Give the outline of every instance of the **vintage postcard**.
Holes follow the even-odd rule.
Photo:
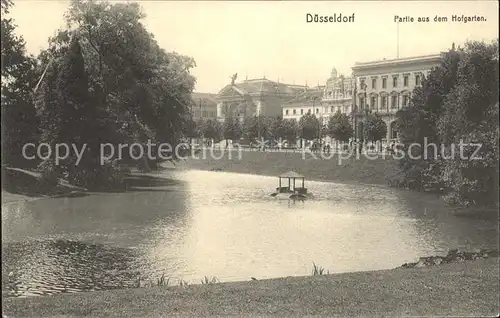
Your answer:
[[[2,216],[2,317],[103,316],[130,317],[197,316],[331,316],[350,317],[393,316],[495,316],[499,315],[499,196],[499,92],[498,1],[106,1],[80,0],[1,0],[2,92],[1,110]]]

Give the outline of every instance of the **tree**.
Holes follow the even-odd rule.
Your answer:
[[[479,42],[467,42],[463,50],[458,51],[460,58],[456,75],[455,84],[446,96],[443,102],[443,111],[437,123],[439,139],[449,154],[452,146],[456,147],[462,143],[470,146],[462,146],[465,158],[456,155],[442,161],[442,169],[445,178],[444,183],[448,191],[447,199],[452,203],[469,204],[473,203],[486,204],[498,203],[498,161],[499,127],[498,122],[499,106],[498,102],[499,92],[498,40],[490,44]],[[476,147],[469,144],[480,145],[479,151],[472,157]]]
[[[184,136],[185,136],[192,139],[197,138],[201,136],[201,126],[203,123],[201,120],[197,122],[195,121],[191,118],[187,118],[184,122],[183,131]]]
[[[353,135],[353,131],[349,117],[345,114],[340,113],[338,110],[334,115],[330,117],[328,122],[327,129],[327,134],[331,137],[337,140],[347,142]]]
[[[414,150],[414,155],[421,155],[420,159],[409,159],[407,155],[402,162],[404,184],[419,189],[439,190],[445,193],[445,198],[448,202],[467,205],[473,203],[488,204],[498,202],[498,144],[499,140],[498,117],[498,40],[492,43],[474,42],[466,43],[465,48],[456,50],[453,48],[445,54],[440,65],[432,70],[420,89],[415,89],[410,108],[398,112],[397,117],[398,129],[405,145],[415,142],[422,145],[425,137],[428,143],[436,143],[438,152],[433,151],[433,147],[428,147],[426,157],[422,156],[423,150]],[[475,159],[470,159],[475,147],[463,146],[466,159],[460,158],[460,143],[481,145]],[[456,149],[453,157],[451,150]]]
[[[243,128],[243,132],[249,140],[254,140],[260,137],[266,140],[270,137],[270,120],[263,115],[255,116],[246,119]]]
[[[223,126],[223,134],[227,146],[227,140],[233,140],[231,141],[239,140],[242,134],[242,128],[240,122],[238,118],[234,118],[231,114],[228,114],[225,119]]]
[[[86,73],[84,60],[78,38],[74,37],[57,71],[49,74],[48,78],[40,92],[39,99],[39,112],[41,120],[41,142],[48,144],[54,149],[56,144],[62,144],[79,149],[86,149],[80,162],[74,152],[69,152],[69,156],[59,162],[55,162],[52,156],[40,165],[45,177],[52,179],[56,177],[66,176],[67,180],[76,185],[92,188],[103,184],[109,176],[105,174],[100,163],[99,140],[103,137],[99,135],[97,114],[88,87],[88,78]]]
[[[385,137],[387,133],[387,127],[380,114],[376,113],[367,112],[365,121],[363,134],[364,136],[364,140],[371,141],[379,141]]]
[[[144,143],[149,139],[158,143],[168,142],[173,146],[178,142],[187,121],[195,79],[188,71],[196,65],[192,58],[173,53],[166,53],[157,43],[141,22],[144,16],[138,4],[134,3],[115,3],[73,0],[66,15],[67,29],[61,30],[50,41],[50,48],[40,54],[39,58],[45,66],[52,61],[53,68],[57,67],[61,57],[67,51],[70,38],[74,33],[79,36],[86,69],[89,79],[89,90],[94,97],[102,128],[106,130],[106,135],[115,143],[128,143],[135,142]]]
[[[221,140],[222,138],[222,127],[218,121],[210,120],[208,120],[203,122],[201,126],[200,132],[201,134],[204,138],[213,139],[217,142]]]
[[[304,139],[308,140],[312,140],[319,137],[320,127],[320,123],[318,119],[315,115],[309,113],[302,116],[299,122],[299,136]]]
[[[32,56],[26,54],[25,43],[22,37],[16,36],[15,31],[16,27],[12,19],[8,18],[9,10],[13,4],[11,0],[1,0],[1,7],[2,16],[1,23],[1,73],[2,77],[1,96],[1,135],[2,163],[24,167],[32,166],[37,161],[25,159],[22,154],[22,147],[28,143],[34,143],[38,138],[38,121],[32,98],[32,93],[36,83],[36,77],[35,73],[36,61]]]
[[[270,127],[270,132],[274,138],[278,139],[282,139],[287,141],[291,144],[295,143],[298,134],[298,130],[299,130],[297,121],[293,119],[282,119],[282,117],[277,117],[271,122]]]

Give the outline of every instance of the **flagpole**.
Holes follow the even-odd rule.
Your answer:
[[[397,23],[397,57],[399,60],[399,20]]]

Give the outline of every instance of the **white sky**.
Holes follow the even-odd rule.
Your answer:
[[[230,81],[230,76],[237,72],[239,77],[237,81],[247,78],[266,78],[292,84],[324,84],[334,65],[340,73],[350,74],[353,63],[397,57],[397,25],[394,21],[394,15],[419,17],[428,15],[432,21],[436,15],[447,16],[451,22],[451,15],[483,15],[488,21],[465,23],[452,22],[442,23],[399,23],[399,56],[404,57],[437,53],[450,48],[453,41],[458,45],[468,40],[492,40],[498,38],[498,1],[426,1],[414,2],[404,1],[297,2],[230,2],[139,1],[147,17],[144,22],[164,49],[193,57],[198,65],[192,72],[197,78],[196,91],[216,93]],[[63,15],[69,5],[69,1],[16,0],[10,15],[18,26],[17,33],[26,39],[28,52],[35,54],[47,46],[48,37],[54,35],[56,29],[64,26]],[[355,13],[355,23],[306,23],[306,13],[326,15]]]

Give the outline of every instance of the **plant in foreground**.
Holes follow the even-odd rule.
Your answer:
[[[329,272],[328,270],[325,274],[325,269],[322,267],[318,265],[316,265],[313,261],[313,267],[312,274],[313,276],[317,276],[322,275],[329,274]]]
[[[165,276],[163,273],[161,277],[157,279],[157,286],[168,286],[169,284],[170,278],[165,278]]]
[[[215,284],[220,282],[217,277],[213,276],[211,279],[207,276],[205,276],[201,281],[202,284]]]

